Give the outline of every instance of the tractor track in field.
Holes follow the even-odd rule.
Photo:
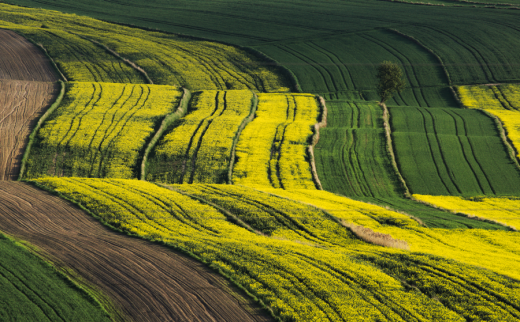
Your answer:
[[[116,321],[129,318],[136,321],[271,321],[270,317],[241,295],[239,291],[224,279],[202,264],[167,247],[114,232],[75,206],[27,183],[15,182],[0,182],[0,231],[27,241],[40,249],[42,255],[49,258],[59,267],[72,269],[74,275],[78,275],[87,287],[94,287],[110,298],[113,304],[110,311],[117,312]]]

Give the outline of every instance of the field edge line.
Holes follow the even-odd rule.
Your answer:
[[[21,162],[20,169],[17,181],[21,181],[25,173],[27,161],[29,157],[30,151],[37,133],[43,124],[46,120],[57,108],[61,103],[65,93],[66,89],[65,82],[60,80],[56,83],[59,83],[61,88],[59,93],[56,99],[42,116],[41,116],[36,125],[29,135],[29,139],[24,152]]]
[[[242,132],[247,125],[255,118],[259,100],[257,94],[254,92],[252,92],[253,95],[251,100],[251,104],[250,113],[247,117],[243,119],[233,139],[230,157],[227,182],[229,184],[233,184],[233,178],[232,176],[235,162],[236,154],[236,147],[240,138]]]
[[[401,187],[404,191],[404,197],[410,198],[411,194],[406,182],[403,177],[399,170],[398,164],[397,163],[393,146],[393,142],[391,136],[390,115],[389,111],[385,103],[379,103],[379,105],[383,110],[383,122],[385,133],[387,146],[387,150],[390,156],[391,161],[394,171],[398,178],[401,184]]]
[[[327,126],[327,120],[328,112],[325,99],[321,96],[317,95],[316,98],[318,102],[321,109],[321,120],[314,124],[314,133],[311,138],[311,142],[308,147],[307,151],[313,179],[315,185],[318,190],[324,190],[318,175],[316,165],[314,151],[315,147],[319,141],[320,137],[320,129]]]
[[[71,33],[84,39],[91,42],[100,47],[110,54],[121,60],[127,64],[130,67],[140,73],[143,78],[149,83],[147,84],[154,84],[152,80],[144,69],[135,63],[128,59],[121,56],[119,53],[105,45],[104,44],[92,39],[87,37],[83,35],[70,32]]]
[[[183,88],[183,95],[179,103],[178,107],[176,111],[166,116],[161,123],[159,128],[148,144],[145,150],[141,164],[140,180],[146,180],[146,173],[147,167],[148,157],[150,153],[164,133],[169,126],[187,113],[188,105],[191,99],[191,93],[187,88]]]
[[[457,216],[463,217],[484,222],[496,224],[507,228],[511,231],[519,231],[519,230],[512,226],[490,219],[473,215],[470,215],[463,212],[458,212],[430,203],[429,202],[418,199],[412,195],[411,195],[410,199],[428,206],[445,211],[446,212],[451,213]]]

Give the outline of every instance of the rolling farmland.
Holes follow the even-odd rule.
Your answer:
[[[84,288],[89,289],[100,295],[104,306],[116,321],[132,319],[163,321],[167,319],[205,321],[223,320],[258,321],[267,321],[259,308],[242,297],[241,293],[222,278],[216,275],[202,264],[169,248],[112,232],[72,204],[28,184],[3,182],[0,186],[0,214],[2,218],[0,222],[0,230],[9,234],[28,241],[53,258],[56,265],[81,280]]]
[[[448,195],[517,195],[520,184],[520,172],[511,159],[492,119],[478,111],[455,109],[427,109],[416,107],[393,107],[389,109],[392,116],[391,120],[397,161],[402,174],[413,194]]]
[[[187,1],[13,0],[18,6],[0,3],[0,180],[0,251],[10,254],[0,256],[0,284],[10,291],[0,294],[0,320],[75,320],[76,313],[89,320],[147,321],[520,321],[519,187],[520,31],[515,4],[435,0],[431,4],[373,0],[288,1],[214,0]],[[396,62],[403,70],[408,88],[378,106],[376,66],[384,60]],[[16,270],[15,257],[29,264],[27,252],[2,236],[12,236],[46,261]]]
[[[50,265],[30,252],[27,248],[2,234],[0,234],[0,256],[2,260],[0,264],[0,286],[2,290],[0,294],[0,319],[7,321],[25,320],[40,321],[111,321],[107,313],[103,311],[101,307],[89,294],[69,280]]]
[[[434,256],[408,254],[402,251],[364,244],[347,234],[342,237],[346,245],[335,247],[340,253],[323,248],[317,252],[309,239],[305,243],[291,241],[296,230],[303,238],[305,229],[314,234],[327,217],[318,213],[301,213],[302,205],[292,210],[307,220],[299,227],[277,230],[282,235],[277,238],[269,238],[229,222],[226,218],[229,214],[217,210],[205,202],[201,203],[175,191],[186,186],[176,186],[171,190],[140,181],[78,179],[39,179],[38,181],[68,196],[75,198],[110,224],[148,239],[159,240],[198,255],[233,278],[270,306],[275,314],[286,319],[308,319],[318,316],[332,320],[340,318],[354,321],[367,316],[374,320],[389,315],[399,319],[410,319],[414,316],[432,320],[438,319],[460,321],[461,315],[467,318],[514,319],[519,313],[514,302],[519,285],[494,273]],[[445,306],[417,292],[407,293],[395,279],[384,273],[384,269],[397,264],[393,259],[402,257],[406,261],[425,264],[414,266],[414,275],[409,275],[408,280],[416,282],[420,290],[425,293],[440,292],[438,298]],[[518,275],[517,271],[511,271],[510,261],[519,259],[511,251],[494,245],[493,251],[508,255],[507,275]],[[459,256],[468,251],[467,245],[460,245],[444,256]],[[450,300],[456,294],[464,294],[465,302],[457,303]],[[427,238],[427,248],[431,252],[437,248],[432,246],[433,239]],[[476,289],[486,289],[486,298],[474,293]],[[481,253],[489,251],[490,245],[484,248],[481,240],[479,247]],[[413,235],[417,228],[395,228],[405,230]],[[479,258],[479,265],[486,267],[490,263]],[[366,265],[375,261],[383,270]],[[246,193],[246,200],[252,201],[258,198]],[[439,229],[437,238],[449,231]],[[451,238],[465,233],[454,231]],[[454,273],[449,278],[445,273],[446,269]],[[339,225],[336,221],[329,220],[329,225]],[[321,216],[321,220],[312,220],[315,215]],[[390,298],[399,298],[398,304]],[[374,290],[366,287],[374,284]],[[434,277],[435,283],[427,282]],[[281,252],[285,256],[275,256]],[[493,265],[501,265],[494,260]]]
[[[177,109],[182,93],[177,87],[157,85],[143,85],[96,83],[70,83],[62,103],[49,117],[40,130],[27,163],[26,178],[33,178],[43,176],[70,176],[135,178],[139,176],[140,166],[139,162],[148,139],[152,136],[155,126],[168,114],[173,112]]]
[[[250,91],[202,91],[194,94],[188,109],[189,114],[172,125],[163,138],[158,142],[149,159],[147,180],[169,183],[223,183],[228,181],[228,172],[234,139],[238,134],[239,129],[249,115],[255,113],[257,101],[255,94]]]
[[[202,90],[251,89],[263,91],[289,91],[292,85],[281,69],[275,66],[273,62],[260,56],[238,48],[218,43],[182,37],[175,35],[146,31],[119,25],[112,24],[89,18],[31,9],[1,5],[0,25],[17,30],[43,44],[56,59],[57,63],[69,74],[72,80],[83,81],[145,83],[144,74],[155,84],[183,86],[191,90]],[[29,14],[33,26],[20,25]],[[131,62],[134,66],[127,66]]]
[[[243,185],[255,185],[272,186],[277,188],[298,189],[311,189],[315,187],[309,163],[306,159],[307,149],[309,142],[309,138],[313,135],[312,128],[318,121],[319,108],[315,96],[308,94],[258,94],[259,100],[255,119],[244,129],[237,144],[236,153],[238,160],[235,164],[233,175],[233,183]]]

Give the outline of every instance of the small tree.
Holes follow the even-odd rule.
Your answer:
[[[384,61],[378,66],[376,77],[380,80],[377,87],[378,93],[381,99],[381,103],[383,103],[390,99],[396,91],[401,92],[405,87],[406,83],[403,77],[403,73],[401,69],[397,64],[390,61]]]

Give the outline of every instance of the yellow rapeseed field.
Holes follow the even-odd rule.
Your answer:
[[[452,196],[441,196],[419,195],[414,195],[415,198],[433,205],[439,207],[446,209],[452,212],[465,214],[467,215],[491,220],[516,229],[520,229],[520,198],[509,197],[501,197],[497,198],[489,197],[472,197],[468,198]]]
[[[177,87],[157,85],[143,85],[100,83],[68,83],[64,100],[44,124],[38,133],[39,143],[33,149],[28,162],[27,178],[31,178],[49,175],[68,176],[131,178],[136,177],[134,170],[147,139],[153,135],[155,125],[168,114],[173,112],[177,109],[182,93]]]
[[[237,153],[238,161],[235,165],[233,176],[233,183],[250,186],[271,186],[276,188],[295,189],[311,189],[315,188],[309,163],[306,159],[306,149],[308,145],[308,138],[313,134],[312,127],[317,121],[319,108],[314,96],[310,94],[258,94],[259,102],[256,117],[243,131],[237,146]]]
[[[509,138],[512,142],[517,151],[517,157],[520,157],[520,85],[511,84],[496,86],[459,86],[458,89],[461,100],[464,105],[471,108],[477,108],[482,109],[498,117],[503,124]]]

